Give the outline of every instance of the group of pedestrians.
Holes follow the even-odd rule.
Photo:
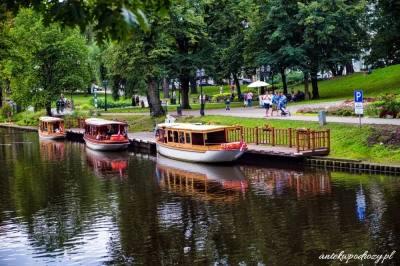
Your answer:
[[[278,117],[279,111],[281,111],[281,115],[285,115],[289,113],[286,107],[287,98],[283,93],[283,92],[278,93],[276,90],[273,94],[266,91],[264,96],[262,98],[262,105],[265,109],[265,117],[269,116],[269,111],[271,108],[271,114],[270,114],[272,117],[274,113],[276,110],[276,114]]]
[[[60,98],[61,99],[57,100],[56,105],[57,114],[60,114],[60,110],[62,114],[63,113],[65,108],[68,107],[69,107],[69,102],[66,98],[63,93],[61,93]]]

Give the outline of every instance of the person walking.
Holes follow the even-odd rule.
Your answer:
[[[278,109],[281,110],[281,116],[283,111],[284,113],[284,108],[286,107],[287,97],[282,93],[284,92],[280,92],[280,95],[278,105]]]
[[[279,100],[280,98],[277,90],[276,89],[272,97],[271,116],[273,116],[273,114],[276,110],[276,114],[278,117],[278,106]]]
[[[225,101],[226,105],[226,110],[230,110],[230,98],[228,98],[230,97],[226,98],[226,103]]]
[[[252,107],[252,102],[253,94],[251,91],[247,93],[247,95],[248,107]]]
[[[138,97],[137,95],[135,101],[136,99],[136,105],[139,106],[139,101],[140,103],[139,99],[139,95]]]
[[[243,100],[244,107],[245,109],[248,105],[247,94],[246,92],[243,96],[244,102]]]
[[[222,94],[223,92],[223,88],[222,84],[219,88],[219,93]]]
[[[268,117],[268,113],[272,102],[272,99],[271,95],[269,95],[268,91],[266,91],[264,96],[263,97],[263,105],[265,109],[265,117]]]

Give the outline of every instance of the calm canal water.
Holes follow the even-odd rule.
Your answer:
[[[129,152],[121,153],[101,153],[87,150],[83,143],[39,141],[37,133],[0,128],[0,265],[331,265],[344,265],[344,261],[319,259],[321,255],[336,253],[359,255],[365,253],[379,255],[392,254],[392,259],[385,261],[384,265],[400,264],[400,176],[357,174],[311,169],[282,168],[272,165],[257,166],[246,165],[224,166],[210,166],[191,164]],[[373,265],[374,260],[352,260],[349,265]]]

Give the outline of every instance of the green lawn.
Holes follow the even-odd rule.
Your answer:
[[[318,82],[319,92],[321,99],[318,101],[331,101],[349,99],[354,99],[353,92],[356,90],[363,90],[364,94],[364,97],[375,97],[375,96],[387,93],[393,93],[400,94],[400,65],[395,65],[386,68],[373,70],[372,74],[365,77],[363,73],[359,73],[347,76],[340,77],[333,79],[321,81]],[[288,86],[289,90],[293,87],[296,93],[298,89],[304,91],[304,85],[299,86]],[[311,84],[309,88],[310,92],[312,89]]]

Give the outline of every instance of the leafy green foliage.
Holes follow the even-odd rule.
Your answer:
[[[12,113],[13,109],[12,111],[12,106],[8,104],[6,104],[2,106],[1,111],[1,116],[6,117],[8,116],[8,113]]]
[[[160,16],[165,15],[169,9],[171,0],[155,0],[151,1],[135,0],[126,1],[120,0],[99,0],[85,1],[81,0],[75,1],[34,1],[14,0],[6,2],[7,9],[11,11],[16,15],[23,8],[32,8],[43,16],[45,25],[49,26],[53,23],[59,23],[62,28],[70,27],[71,28],[79,27],[82,33],[90,26],[94,25],[93,30],[96,34],[97,43],[102,43],[106,40],[115,40],[119,41],[129,39],[131,35],[131,28],[139,25],[142,30],[147,31],[151,28],[145,13],[150,10]]]
[[[89,75],[87,61],[87,49],[85,41],[77,30],[67,30],[61,31],[60,26],[54,25],[44,28],[40,16],[29,10],[22,10],[15,19],[15,26],[11,31],[12,36],[16,41],[12,51],[11,57],[7,65],[7,75],[11,82],[12,92],[12,97],[22,108],[31,105],[38,109],[46,107],[50,107],[51,103],[59,97],[61,91],[65,90],[72,92],[89,84]]]

